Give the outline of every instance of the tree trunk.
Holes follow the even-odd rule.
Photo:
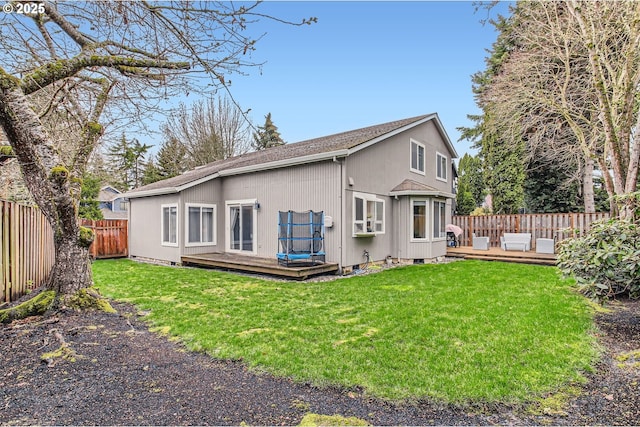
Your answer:
[[[583,191],[584,205],[585,213],[595,213],[595,206],[594,185],[593,181],[594,163],[593,159],[587,159],[584,166],[583,171]]]
[[[46,285],[47,288],[55,291],[60,295],[71,295],[82,289],[92,285],[92,272],[90,266],[89,250],[85,243],[76,238],[70,238],[63,236],[55,239],[55,262]]]
[[[57,292],[59,300],[93,284],[88,253],[88,248],[94,238],[91,230],[80,227],[77,220],[77,212],[79,193],[72,184],[77,180],[64,165],[51,139],[15,79],[0,72],[0,123],[19,162],[25,183],[36,202],[54,230],[55,256],[55,263],[46,287]]]

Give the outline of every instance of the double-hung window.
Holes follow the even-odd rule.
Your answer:
[[[446,220],[446,206],[445,202],[439,201],[433,201],[433,216],[434,220],[433,225],[433,238],[436,239],[446,238],[445,222]]]
[[[161,215],[162,243],[163,246],[178,246],[178,205],[162,205],[161,207],[162,217]]]
[[[193,246],[216,245],[216,240],[215,228],[216,222],[216,206],[209,204],[192,204],[186,203],[186,232],[187,240],[184,246]]]
[[[372,235],[379,234],[383,234],[385,230],[384,200],[377,198],[375,195],[362,193],[354,193],[353,206],[353,236],[367,234]]]
[[[411,150],[411,160],[410,171],[424,175],[425,175],[425,145],[422,144],[412,139],[410,140]]]
[[[436,153],[436,177],[438,180],[447,181],[448,160],[447,157],[439,153]]]

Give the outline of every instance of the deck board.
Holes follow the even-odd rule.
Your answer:
[[[556,265],[557,258],[556,254],[544,254],[533,251],[518,251],[512,250],[506,251],[496,247],[490,247],[489,250],[475,250],[469,246],[463,246],[459,247],[447,247],[447,256],[468,259],[476,259],[522,263],[548,265]]]
[[[292,266],[288,267],[278,264],[277,258],[266,258],[236,254],[222,253],[207,253],[203,254],[182,256],[181,260],[184,265],[190,265],[221,268],[226,269],[285,277],[303,280],[313,275],[336,272],[338,269],[338,264],[330,263],[324,263],[306,266]]]

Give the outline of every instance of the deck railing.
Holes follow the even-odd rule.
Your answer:
[[[488,236],[491,247],[500,247],[500,237],[505,233],[532,233],[532,249],[535,249],[535,242],[537,238],[550,238],[559,241],[575,236],[589,230],[591,223],[597,220],[609,218],[609,213],[556,213],[554,214],[524,214],[502,215],[466,216],[453,216],[452,223],[461,228],[463,232],[460,243],[463,247],[472,245],[471,237],[474,232],[478,236]]]
[[[22,205],[16,203],[0,200],[0,303],[13,301],[23,295],[30,290],[38,287],[47,279],[55,260],[55,255],[52,230],[47,220],[40,210],[34,207]]]

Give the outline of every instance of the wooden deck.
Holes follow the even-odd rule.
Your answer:
[[[208,253],[204,254],[182,256],[181,260],[184,265],[190,265],[219,268],[254,273],[258,273],[303,280],[313,275],[336,272],[339,264],[327,263],[305,266],[293,266],[287,267],[279,265],[276,258],[265,258],[242,255],[223,253]]]
[[[524,251],[505,251],[500,248],[492,247],[488,250],[475,250],[469,246],[463,246],[459,247],[447,247],[447,256],[468,259],[474,259],[520,263],[547,265],[556,265],[556,254],[543,254],[532,251],[522,252]]]

